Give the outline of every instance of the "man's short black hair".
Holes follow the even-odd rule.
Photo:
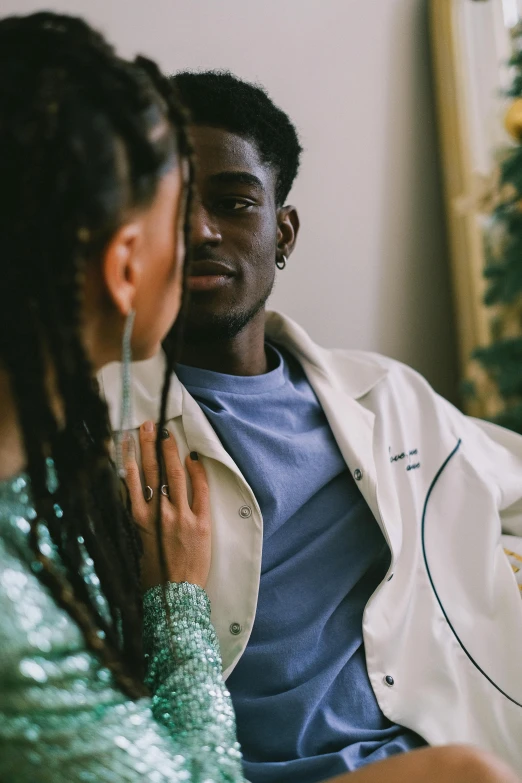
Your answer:
[[[202,72],[179,72],[171,77],[178,89],[182,100],[188,109],[195,124],[221,128],[244,137],[255,144],[263,162],[273,166],[277,171],[276,194],[276,203],[279,207],[284,204],[298,171],[302,148],[295,128],[289,117],[273,103],[263,87],[241,80],[228,71],[206,71]]]

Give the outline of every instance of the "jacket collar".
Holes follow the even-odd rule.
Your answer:
[[[309,376],[320,377],[323,382],[355,400],[365,396],[388,372],[372,354],[358,351],[331,350],[320,347],[291,319],[274,311],[269,311],[266,318],[266,333],[268,338],[287,349],[300,361]],[[165,355],[161,352],[150,359],[132,364],[132,413],[128,428],[137,428],[147,419],[158,417],[165,366]],[[112,430],[118,430],[120,425],[121,405],[121,364],[115,361],[102,369],[98,375],[100,386],[109,408]],[[183,387],[175,375],[171,379],[170,389],[167,404],[167,419],[174,419],[182,414],[184,403]]]
[[[164,376],[166,360],[163,351],[150,359],[132,364],[131,413],[130,421],[125,425],[129,429],[139,428],[143,422],[150,419],[157,420],[159,415],[162,387]],[[113,431],[119,431],[120,423],[122,396],[121,363],[115,362],[103,368],[98,374],[98,379],[102,393],[108,405],[111,425]],[[174,374],[171,381],[167,405],[167,419],[174,419],[181,415],[182,411],[183,388]]]
[[[268,311],[266,319],[266,336],[286,348],[298,359],[306,370],[308,364],[332,386],[355,400],[361,398],[386,376],[388,371],[373,354],[361,351],[326,349],[316,344],[303,329],[288,317],[274,311]]]

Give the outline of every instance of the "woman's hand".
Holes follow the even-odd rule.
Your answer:
[[[162,433],[163,471],[158,465],[156,457],[156,426],[151,422],[144,422],[139,431],[142,465],[146,487],[143,491],[139,470],[130,436],[123,444],[124,462],[134,518],[139,526],[143,543],[142,582],[144,590],[166,582],[188,582],[205,588],[210,568],[211,554],[211,532],[209,491],[205,471],[195,452],[187,456],[186,463],[192,486],[192,505],[188,502],[187,482],[174,437],[166,428]],[[161,567],[159,544],[156,529],[158,504],[161,504],[161,513],[166,572]]]

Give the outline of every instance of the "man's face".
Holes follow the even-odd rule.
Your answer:
[[[222,129],[195,125],[191,130],[197,161],[196,190],[192,232],[192,263],[189,274],[190,303],[185,333],[188,342],[201,339],[235,336],[265,304],[274,284],[275,264],[281,232],[278,226],[278,212],[275,201],[276,172],[261,160],[255,145],[242,137]]]

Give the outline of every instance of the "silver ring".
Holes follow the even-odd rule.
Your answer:
[[[153,489],[148,485],[145,488],[145,500],[148,504],[152,500],[154,493]]]
[[[162,495],[168,498],[170,497],[169,493],[169,489],[167,484],[162,484],[160,490]]]

